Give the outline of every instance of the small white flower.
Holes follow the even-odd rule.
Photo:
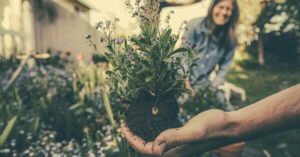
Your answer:
[[[61,147],[63,145],[61,143],[57,143],[56,146],[57,147]]]
[[[19,132],[20,134],[24,134],[24,130],[20,130]]]
[[[24,151],[23,154],[28,154],[29,152],[28,148],[27,150]]]
[[[15,141],[12,141],[11,144],[12,148],[13,147],[16,145]]]
[[[48,152],[50,150],[50,146],[48,145],[47,144],[45,148]]]
[[[4,153],[9,153],[10,151],[10,149],[8,148],[6,148],[1,151]]]
[[[48,137],[45,137],[41,140],[46,141],[48,140]]]
[[[34,156],[34,152],[30,152],[29,155],[30,157]]]
[[[52,132],[49,136],[49,137],[53,139],[55,136]]]
[[[102,145],[101,144],[100,142],[97,142],[95,143],[98,148]]]
[[[91,151],[88,152],[88,157],[95,157],[95,154]]]

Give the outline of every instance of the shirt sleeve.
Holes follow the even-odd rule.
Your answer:
[[[220,85],[224,84],[226,80],[226,77],[229,71],[230,71],[231,65],[234,59],[234,55],[236,47],[236,44],[230,48],[228,52],[225,52],[225,56],[224,57],[221,61],[219,65],[219,69],[216,73],[216,77],[215,78],[212,82],[212,86],[214,87],[218,87]]]

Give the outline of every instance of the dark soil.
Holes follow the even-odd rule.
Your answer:
[[[138,101],[130,106],[125,114],[126,118],[126,123],[132,132],[136,135],[137,135],[143,139],[147,142],[149,141],[153,141],[160,133],[167,129],[172,128],[180,127],[181,125],[178,119],[178,115],[179,109],[176,99],[172,99],[170,100],[162,99],[164,100],[157,103],[158,112],[155,116],[154,114],[153,116],[152,109],[154,105],[154,101],[148,101],[144,100]]]

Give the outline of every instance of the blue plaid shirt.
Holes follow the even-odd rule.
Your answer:
[[[188,30],[184,32],[182,41],[181,45],[184,46],[184,42],[186,41],[190,42],[189,46],[194,49],[200,52],[196,56],[197,60],[193,61],[196,65],[191,69],[189,78],[193,89],[197,89],[203,86],[203,81],[208,79],[208,77],[213,70],[215,69],[216,65],[219,65],[219,69],[216,72],[216,76],[212,82],[211,81],[212,86],[216,87],[223,84],[226,80],[226,76],[229,71],[234,58],[234,54],[236,46],[236,44],[226,49],[225,47],[218,45],[206,31],[207,30],[204,22],[203,21],[204,18],[195,18],[188,22],[187,26]]]

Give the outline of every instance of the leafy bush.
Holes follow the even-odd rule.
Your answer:
[[[181,106],[182,110],[182,112],[180,112],[180,117],[183,122],[185,122],[191,118],[192,117],[200,113],[209,109],[222,109],[222,105],[217,99],[217,90],[209,86],[206,86],[206,87],[202,89],[198,89],[198,90],[195,94],[195,96],[191,97],[184,102]]]
[[[62,66],[48,64],[41,62],[32,68],[25,66],[13,84],[4,92],[1,88],[0,99],[0,135],[3,133],[10,120],[17,115],[17,118],[8,137],[0,148],[0,156],[32,156],[51,155],[56,154],[85,156],[92,153],[98,155],[109,154],[117,154],[115,143],[111,135],[112,131],[110,124],[107,117],[102,98],[102,87],[104,79],[104,70],[97,68],[96,65],[78,67],[75,73],[71,69],[67,69]],[[2,77],[0,79],[0,85],[5,86],[14,72],[13,68],[3,69]],[[113,110],[116,105],[112,104]]]

